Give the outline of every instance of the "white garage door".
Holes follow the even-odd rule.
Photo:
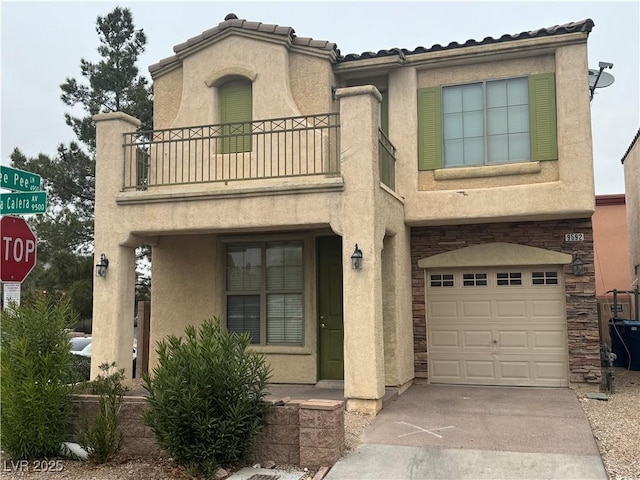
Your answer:
[[[426,285],[429,373],[430,383],[525,386],[549,386],[560,387],[568,385],[568,359],[565,303],[561,268],[554,267],[516,267],[426,270]]]

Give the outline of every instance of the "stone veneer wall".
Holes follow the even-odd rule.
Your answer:
[[[591,218],[552,221],[524,222],[425,227],[414,227],[411,231],[412,284],[415,366],[416,377],[428,377],[427,336],[425,300],[424,269],[418,267],[418,261],[426,257],[473,245],[495,242],[504,242],[532,246],[569,254],[577,253],[584,262],[585,276],[574,276],[571,265],[564,266],[564,274],[567,316],[570,382],[583,382],[596,383],[600,381],[601,376],[597,306],[595,295],[595,277],[593,247],[593,238]],[[564,233],[584,233],[584,242],[564,242]]]
[[[272,413],[268,415],[265,428],[259,440],[254,457],[254,461],[273,461],[277,464],[287,464],[308,467],[331,466],[342,456],[344,445],[344,402],[327,400],[292,401],[288,400],[274,402]],[[146,456],[158,456],[164,453],[157,443],[151,429],[144,424],[143,417],[145,406],[145,397],[126,396],[123,402],[120,415],[124,434],[122,454]],[[98,397],[94,395],[74,395],[75,421],[74,427],[77,432],[85,418],[92,420],[95,416],[99,404]]]

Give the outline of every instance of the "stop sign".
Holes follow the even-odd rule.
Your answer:
[[[6,216],[0,220],[0,280],[3,282],[22,282],[35,266],[36,260],[36,239],[35,235],[24,219],[20,217]]]

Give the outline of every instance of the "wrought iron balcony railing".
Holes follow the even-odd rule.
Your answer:
[[[396,160],[395,157],[396,149],[386,136],[382,130],[378,130],[379,152],[379,169],[381,182],[392,190],[395,190],[395,164]]]
[[[339,116],[336,112],[326,114],[263,120],[244,123],[212,125],[126,133],[124,137],[124,190],[144,190],[151,187],[201,183],[339,173]]]

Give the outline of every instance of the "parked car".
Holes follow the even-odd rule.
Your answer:
[[[92,337],[73,337],[69,339],[71,344],[71,348],[70,349],[71,353],[77,354],[81,351],[88,345],[90,345],[92,341]]]
[[[85,357],[90,359],[92,354],[92,341],[91,337],[75,337],[70,339],[71,343],[71,353],[80,356]],[[136,347],[133,347],[133,375],[135,378],[136,365],[137,351]]]

